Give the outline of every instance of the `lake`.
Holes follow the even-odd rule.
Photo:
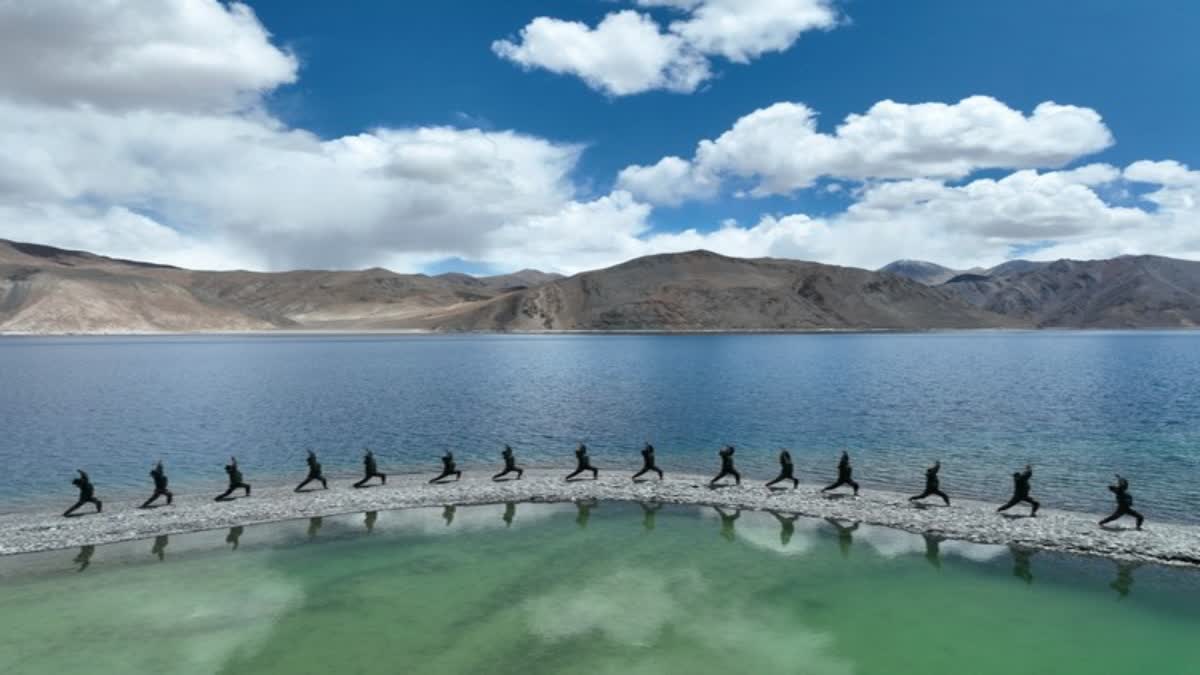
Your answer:
[[[738,446],[738,466],[750,477],[773,477],[778,447],[790,447],[802,481],[828,483],[841,448],[850,448],[863,487],[919,492],[925,465],[941,459],[943,487],[952,494],[1003,501],[1011,489],[1010,473],[1027,462],[1035,463],[1034,493],[1046,506],[1100,512],[1112,509],[1106,485],[1117,470],[1129,477],[1140,509],[1153,519],[1200,522],[1200,332],[988,332],[901,334],[556,335],[317,335],[88,337],[0,337],[0,463],[0,512],[73,501],[74,468],[88,469],[101,496],[149,493],[148,469],[163,458],[181,498],[220,492],[227,456],[236,453],[250,482],[302,479],[304,450],[313,447],[330,473],[356,474],[363,446],[374,448],[385,471],[436,471],[440,453],[451,448],[468,471],[495,470],[503,443],[510,443],[527,466],[570,466],[574,444],[586,440],[601,470],[634,471],[642,442],[652,441],[666,471],[716,472],[716,450],[725,442]]]

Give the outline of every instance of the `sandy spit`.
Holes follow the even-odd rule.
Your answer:
[[[603,472],[598,480],[564,481],[565,470],[527,470],[523,481],[494,482],[484,474],[467,475],[462,481],[429,486],[426,476],[393,475],[387,485],[354,490],[346,480],[331,481],[330,489],[296,494],[287,486],[264,486],[255,490],[252,497],[217,503],[209,495],[177,494],[173,506],[139,510],[135,501],[107,500],[103,514],[92,514],[88,506],[80,510],[87,515],[64,519],[59,512],[28,512],[0,515],[0,555],[76,547],[291,519],[400,508],[514,502],[574,502],[594,499],[719,506],[752,510],[767,510],[883,526],[983,544],[998,544],[1182,566],[1200,566],[1200,526],[1148,522],[1142,532],[1134,530],[1132,520],[1119,521],[1114,529],[1099,528],[1096,515],[1043,509],[1036,518],[1022,517],[1029,511],[1023,506],[1013,507],[1010,518],[994,512],[996,505],[958,499],[949,508],[932,503],[922,509],[909,503],[906,496],[880,491],[865,491],[858,497],[820,495],[817,486],[803,484],[796,490],[770,491],[759,482],[745,481],[742,486],[709,489],[706,477],[669,474],[665,481],[631,482],[628,473]]]

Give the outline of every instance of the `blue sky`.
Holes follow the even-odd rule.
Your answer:
[[[19,20],[8,16],[9,37],[49,29],[49,47],[22,40],[0,50],[0,122],[25,133],[0,133],[0,148],[19,160],[0,160],[0,235],[198,266],[259,268],[387,266],[408,271],[502,271],[528,266],[571,272],[643,254],[702,246],[733,255],[797,257],[873,267],[893,257],[919,257],[959,266],[994,263],[1014,255],[1092,257],[1147,252],[1200,258],[1199,90],[1195,87],[1200,4],[1185,2],[919,2],[792,0],[604,0],[333,4],[255,0],[246,7],[209,0],[180,0],[174,13],[133,6],[115,14],[66,0],[50,0]],[[702,82],[630,83],[610,60],[647,48],[648,41],[596,30],[616,14],[656,34]],[[209,64],[157,58],[152,65],[130,56],[138,36],[124,25],[156,25],[156,40],[206,52]],[[74,72],[37,58],[40,50],[76,57],[75,69],[100,69],[101,93]],[[868,117],[862,140],[830,145],[848,114]],[[723,34],[703,13],[728,10],[750,26],[741,34]],[[768,119],[740,137],[716,141],[758,110]],[[564,66],[579,49],[591,50],[596,63]],[[622,171],[653,168],[671,156],[679,173]],[[1044,101],[1067,107],[1044,120],[1034,113]],[[708,139],[715,149],[703,159],[695,149]],[[869,114],[888,99],[904,106]],[[953,130],[943,142],[935,137],[942,124]],[[754,11],[771,20],[751,26]],[[79,158],[54,150],[79,147]]]

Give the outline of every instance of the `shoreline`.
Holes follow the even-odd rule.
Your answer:
[[[325,489],[296,494],[291,487],[276,484],[256,490],[252,497],[220,502],[195,494],[177,494],[174,505],[143,510],[136,508],[141,500],[107,500],[105,512],[93,515],[85,505],[79,517],[63,518],[59,512],[40,511],[12,513],[0,516],[0,555],[14,555],[312,517],[429,506],[598,501],[651,502],[780,512],[888,527],[918,534],[930,533],[948,539],[1179,566],[1200,568],[1200,526],[1148,522],[1144,531],[1133,530],[1131,520],[1119,521],[1111,530],[1098,527],[1099,515],[1043,509],[1036,518],[1023,517],[1028,511],[1022,504],[1008,514],[996,514],[994,504],[957,499],[949,509],[933,502],[923,508],[909,504],[907,495],[871,490],[858,497],[820,495],[817,485],[802,483],[797,490],[768,491],[760,481],[746,482],[742,487],[707,488],[708,478],[692,475],[670,475],[666,480],[632,483],[627,472],[602,474],[599,480],[563,481],[567,470],[528,469],[523,480],[494,482],[485,474],[469,475],[459,482],[430,486],[425,475],[393,474],[387,485],[354,490],[344,481]]]

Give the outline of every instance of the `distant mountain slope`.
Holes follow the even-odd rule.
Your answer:
[[[445,330],[638,330],[902,329],[996,327],[1019,323],[973,307],[951,294],[898,276],[858,269],[787,260],[731,258],[704,251],[643,257],[606,269],[583,273],[438,316],[427,323],[430,327]]]
[[[929,262],[916,260],[901,259],[888,264],[877,271],[898,275],[930,286],[936,286],[960,274],[960,271]]]

